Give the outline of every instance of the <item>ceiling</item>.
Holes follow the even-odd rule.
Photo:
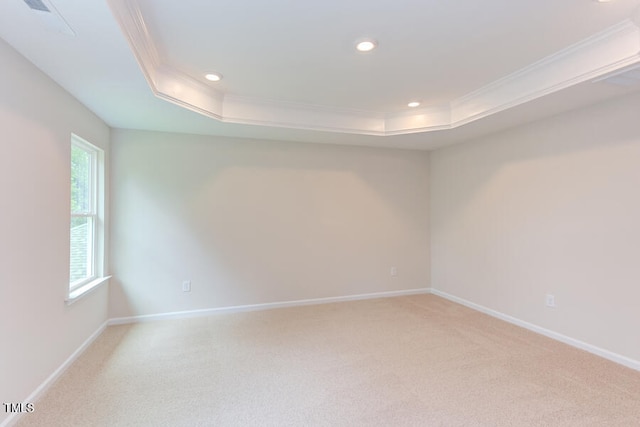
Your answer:
[[[291,0],[220,0],[214,1],[180,0],[40,0],[51,12],[32,10],[24,0],[0,1],[0,36],[112,127],[269,139],[422,149],[430,149],[475,137],[624,94],[640,90],[640,0],[616,0],[602,3],[595,0],[449,0],[326,0],[314,3]],[[375,39],[378,48],[366,53],[356,51],[355,43],[363,38]],[[224,75],[220,82],[208,82],[203,76],[213,71]],[[406,103],[417,99],[421,106],[410,109]]]

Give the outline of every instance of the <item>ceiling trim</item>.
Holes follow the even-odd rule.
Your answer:
[[[147,82],[155,96],[222,122],[381,136],[415,133],[452,129],[581,83],[602,78],[640,62],[640,13],[605,30],[446,104],[398,113],[372,112],[237,96],[216,90],[209,85],[178,70],[165,59],[149,32],[137,0],[108,0],[111,9],[130,46]]]
[[[458,99],[452,102],[453,121],[455,127],[499,112],[584,82],[592,80],[633,64],[640,63],[640,26],[630,18],[605,30],[564,49]]]

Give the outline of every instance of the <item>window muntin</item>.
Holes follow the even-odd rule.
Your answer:
[[[101,150],[78,137],[73,134],[71,142],[71,206],[70,229],[70,268],[69,291],[72,292],[95,280],[101,274],[99,258],[101,254],[100,222],[98,201],[101,197],[99,185],[100,172]]]

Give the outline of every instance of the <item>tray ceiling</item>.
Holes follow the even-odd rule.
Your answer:
[[[471,134],[485,133],[640,89],[636,76],[640,58],[640,3],[636,0],[601,2],[593,0],[486,1],[462,0],[454,2],[359,0],[348,1],[296,2],[291,0],[255,1],[229,1],[110,0],[106,3],[75,0],[43,0],[74,34],[50,26],[21,0],[11,0],[0,5],[0,35],[112,126],[155,130],[428,149],[467,138]],[[377,48],[365,54],[354,49],[356,42],[366,37],[376,40]],[[204,75],[213,72],[222,74],[221,82],[209,82]],[[420,101],[420,107],[407,107],[409,101]]]

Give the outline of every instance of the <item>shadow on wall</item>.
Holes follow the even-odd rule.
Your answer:
[[[597,186],[598,177],[589,178],[591,174],[578,176],[562,161],[571,155],[596,154],[599,150],[636,143],[638,139],[638,127],[630,125],[637,122],[638,104],[640,100],[640,94],[635,94],[591,107],[573,111],[469,142],[438,150],[434,152],[439,164],[458,170],[472,183],[479,193],[490,183],[498,181],[501,175],[511,175],[509,179],[520,180],[521,194],[525,195],[531,186],[544,186],[547,190],[554,191],[555,186],[554,165],[562,169],[567,179],[591,180]],[[535,182],[517,177],[513,172],[526,169],[534,170],[538,168]],[[595,175],[612,173],[610,166],[602,163],[601,169],[592,170]],[[459,211],[463,211],[463,205],[470,201],[465,197],[457,201],[460,207]],[[447,164],[448,158],[455,158],[455,164]],[[609,109],[606,115],[602,114],[602,107]],[[453,199],[448,200],[455,203]]]
[[[623,331],[636,330],[640,325],[640,318],[627,301],[636,301],[640,296],[637,285],[640,275],[637,259],[640,239],[640,199],[636,196],[640,183],[640,130],[637,117],[640,95],[637,94],[527,125],[468,143],[439,150],[431,154],[431,220],[432,280],[435,288],[523,320],[632,357],[637,357],[638,347]],[[552,311],[544,303],[545,293],[555,294],[557,305]]]
[[[180,280],[191,279],[200,296],[198,308],[279,301],[426,287],[428,280],[428,153],[396,150],[235,140],[172,134],[126,131],[115,135],[113,153],[113,272],[120,280],[136,312],[157,312],[195,308],[192,302],[181,293],[175,294],[171,305],[166,301]],[[404,273],[400,279],[391,282],[388,270],[394,264]],[[160,291],[149,296],[149,286]],[[147,283],[144,287],[133,283]]]

